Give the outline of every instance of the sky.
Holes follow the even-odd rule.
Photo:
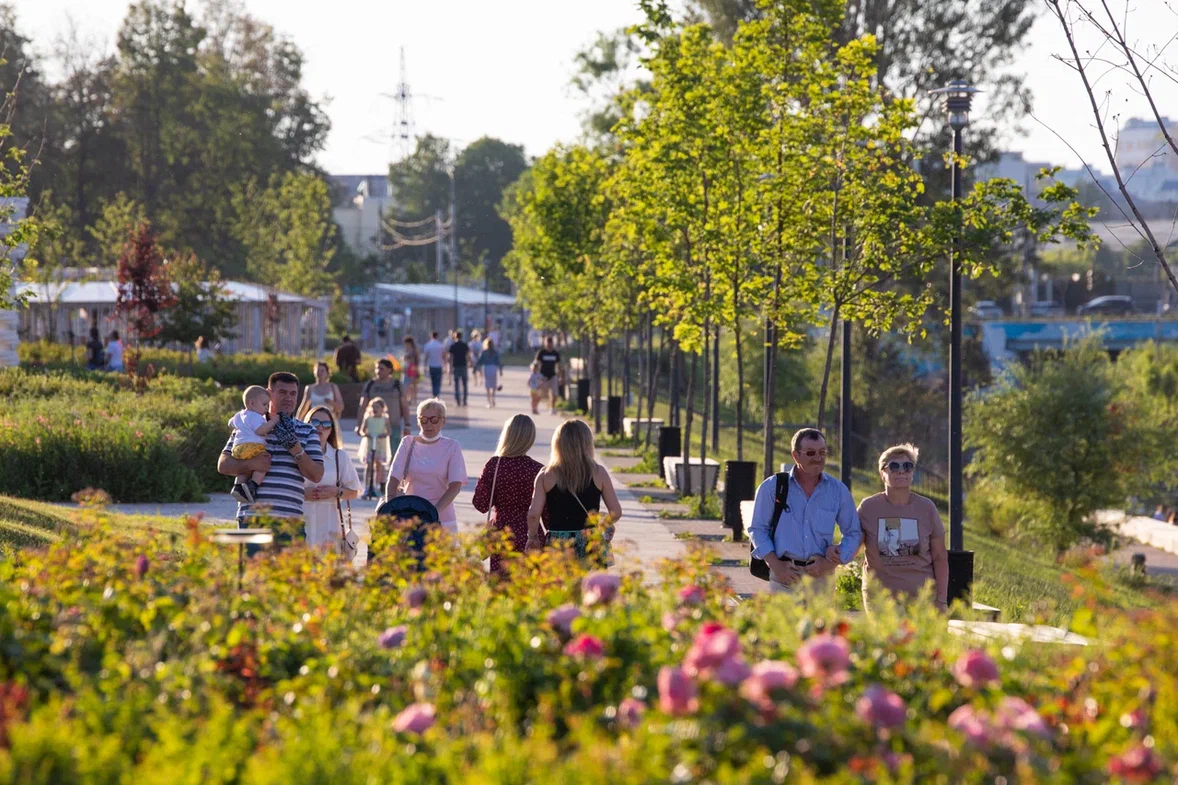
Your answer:
[[[306,57],[304,83],[313,97],[326,98],[333,129],[318,162],[330,174],[382,173],[399,150],[391,138],[397,109],[391,98],[400,80],[400,51],[404,49],[416,132],[448,137],[460,147],[484,135],[523,145],[528,155],[540,155],[556,142],[576,140],[586,103],[570,85],[575,53],[593,41],[596,31],[623,27],[641,19],[636,0],[431,0],[424,2],[373,0],[244,0],[246,10],[292,38]],[[1067,50],[1058,22],[1044,15],[1036,24],[1014,69],[1025,74],[1034,96],[1034,112],[1046,125],[1030,119],[1005,141],[1008,149],[1023,152],[1028,159],[1078,167],[1082,158],[1107,172],[1087,97],[1075,73],[1052,57]],[[111,51],[129,0],[12,0],[21,30],[34,40],[37,51],[45,55],[72,18],[82,36]],[[1130,7],[1128,37],[1142,52],[1168,46],[1158,63],[1178,64],[1177,0],[1114,0],[1114,8]],[[1117,72],[1101,77],[1097,89],[1110,91],[1104,109],[1123,118],[1147,115],[1148,105]],[[1178,83],[1156,75],[1153,86],[1159,106],[1178,117]],[[984,95],[975,106],[975,116],[985,113]],[[1081,51],[1096,45],[1089,39],[1081,41]]]

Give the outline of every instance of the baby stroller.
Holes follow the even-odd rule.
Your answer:
[[[417,559],[419,571],[424,569],[424,549],[428,530],[439,525],[439,515],[435,506],[423,497],[412,495],[404,495],[388,500],[376,510],[377,517],[390,517],[411,526],[408,541]],[[373,560],[376,555],[370,546],[368,559]]]

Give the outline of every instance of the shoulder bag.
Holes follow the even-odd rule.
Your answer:
[[[491,524],[494,511],[494,498],[498,472],[502,460],[502,456],[495,456],[496,462],[495,468],[493,474],[493,478],[490,498],[488,504],[487,520],[488,528]]]
[[[341,532],[340,551],[342,556],[350,562],[356,555],[359,538],[353,528],[350,501],[341,499],[342,493],[340,458],[340,451],[337,447],[335,451],[337,490],[336,503]],[[345,503],[347,508],[346,523],[345,522],[344,507]]]

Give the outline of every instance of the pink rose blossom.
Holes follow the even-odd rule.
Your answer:
[[[992,658],[983,651],[977,649],[973,649],[961,655],[952,667],[953,674],[959,683],[966,687],[980,688],[999,682],[998,666]]]
[[[431,703],[414,703],[401,711],[393,721],[393,731],[400,733],[422,734],[435,724],[436,709]]]
[[[609,603],[617,596],[620,586],[620,580],[618,576],[602,572],[588,574],[581,583],[582,599],[585,605],[590,606]]]
[[[848,673],[850,648],[845,639],[824,633],[810,638],[797,650],[797,659],[802,675],[826,685],[840,685],[850,677]]]
[[[403,624],[387,629],[378,636],[378,641],[381,648],[386,650],[398,648],[403,644],[407,634],[407,629]]]
[[[604,655],[604,647],[602,641],[597,637],[586,634],[581,634],[567,644],[564,649],[564,655],[585,660],[598,660]]]
[[[404,597],[407,604],[411,609],[420,609],[425,603],[427,596],[427,592],[423,587],[415,586],[406,590]]]
[[[661,623],[664,630],[668,632],[671,632],[675,630],[683,620],[683,618],[678,610],[673,612],[669,611],[663,614]]]
[[[1045,738],[1051,737],[1051,730],[1036,710],[1023,699],[1016,697],[1007,696],[1003,697],[995,714],[995,720],[998,725],[1009,730],[1019,731]]]
[[[799,677],[798,672],[788,663],[781,661],[762,661],[753,666],[748,677],[741,686],[741,693],[746,699],[764,709],[772,708],[774,704],[774,693],[793,689]]]
[[[1139,743],[1127,752],[1111,758],[1107,766],[1109,773],[1120,777],[1130,783],[1150,783],[1162,772],[1162,763],[1151,749]]]
[[[551,627],[562,635],[567,636],[571,634],[571,625],[573,621],[581,616],[580,610],[575,606],[571,604],[565,604],[550,611],[546,618],[547,622]]]
[[[906,721],[906,706],[903,700],[895,693],[877,684],[873,684],[866,689],[856,704],[856,714],[863,721],[878,729],[889,729],[903,726]]]
[[[676,716],[694,714],[698,709],[697,687],[694,682],[682,668],[665,666],[660,669],[657,679],[659,694],[659,707],[664,713]]]
[[[628,729],[636,728],[640,724],[646,709],[645,705],[640,701],[631,697],[627,697],[621,701],[617,709],[617,720],[620,727]]]
[[[973,745],[983,749],[989,746],[991,740],[991,736],[988,718],[983,712],[979,712],[969,705],[964,705],[955,710],[948,718],[949,727],[965,736],[966,740]]]
[[[727,661],[740,656],[740,643],[737,634],[732,630],[717,622],[710,622],[703,625],[697,633],[691,647],[684,660],[684,668],[692,676],[717,668]]]
[[[150,563],[148,557],[145,555],[141,554],[136,558],[135,570],[138,577],[142,579],[148,571]]]
[[[717,667],[709,671],[710,678],[722,684],[732,687],[739,686],[747,679],[751,672],[746,662],[740,656],[728,659]]]
[[[680,605],[687,606],[697,606],[702,604],[706,598],[706,594],[703,588],[697,585],[689,585],[680,589],[677,596]]]

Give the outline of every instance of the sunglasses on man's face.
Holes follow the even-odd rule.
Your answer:
[[[823,449],[818,450],[812,449],[800,451],[802,454],[809,458],[819,457],[826,458],[828,454],[827,450]]]
[[[443,416],[433,415],[435,416],[419,416],[418,419],[420,423],[425,424],[437,424],[441,422],[445,419]]]
[[[890,461],[887,465],[888,470],[891,472],[900,472],[909,473],[913,471],[915,467],[914,463],[910,461],[899,462],[895,461]]]

